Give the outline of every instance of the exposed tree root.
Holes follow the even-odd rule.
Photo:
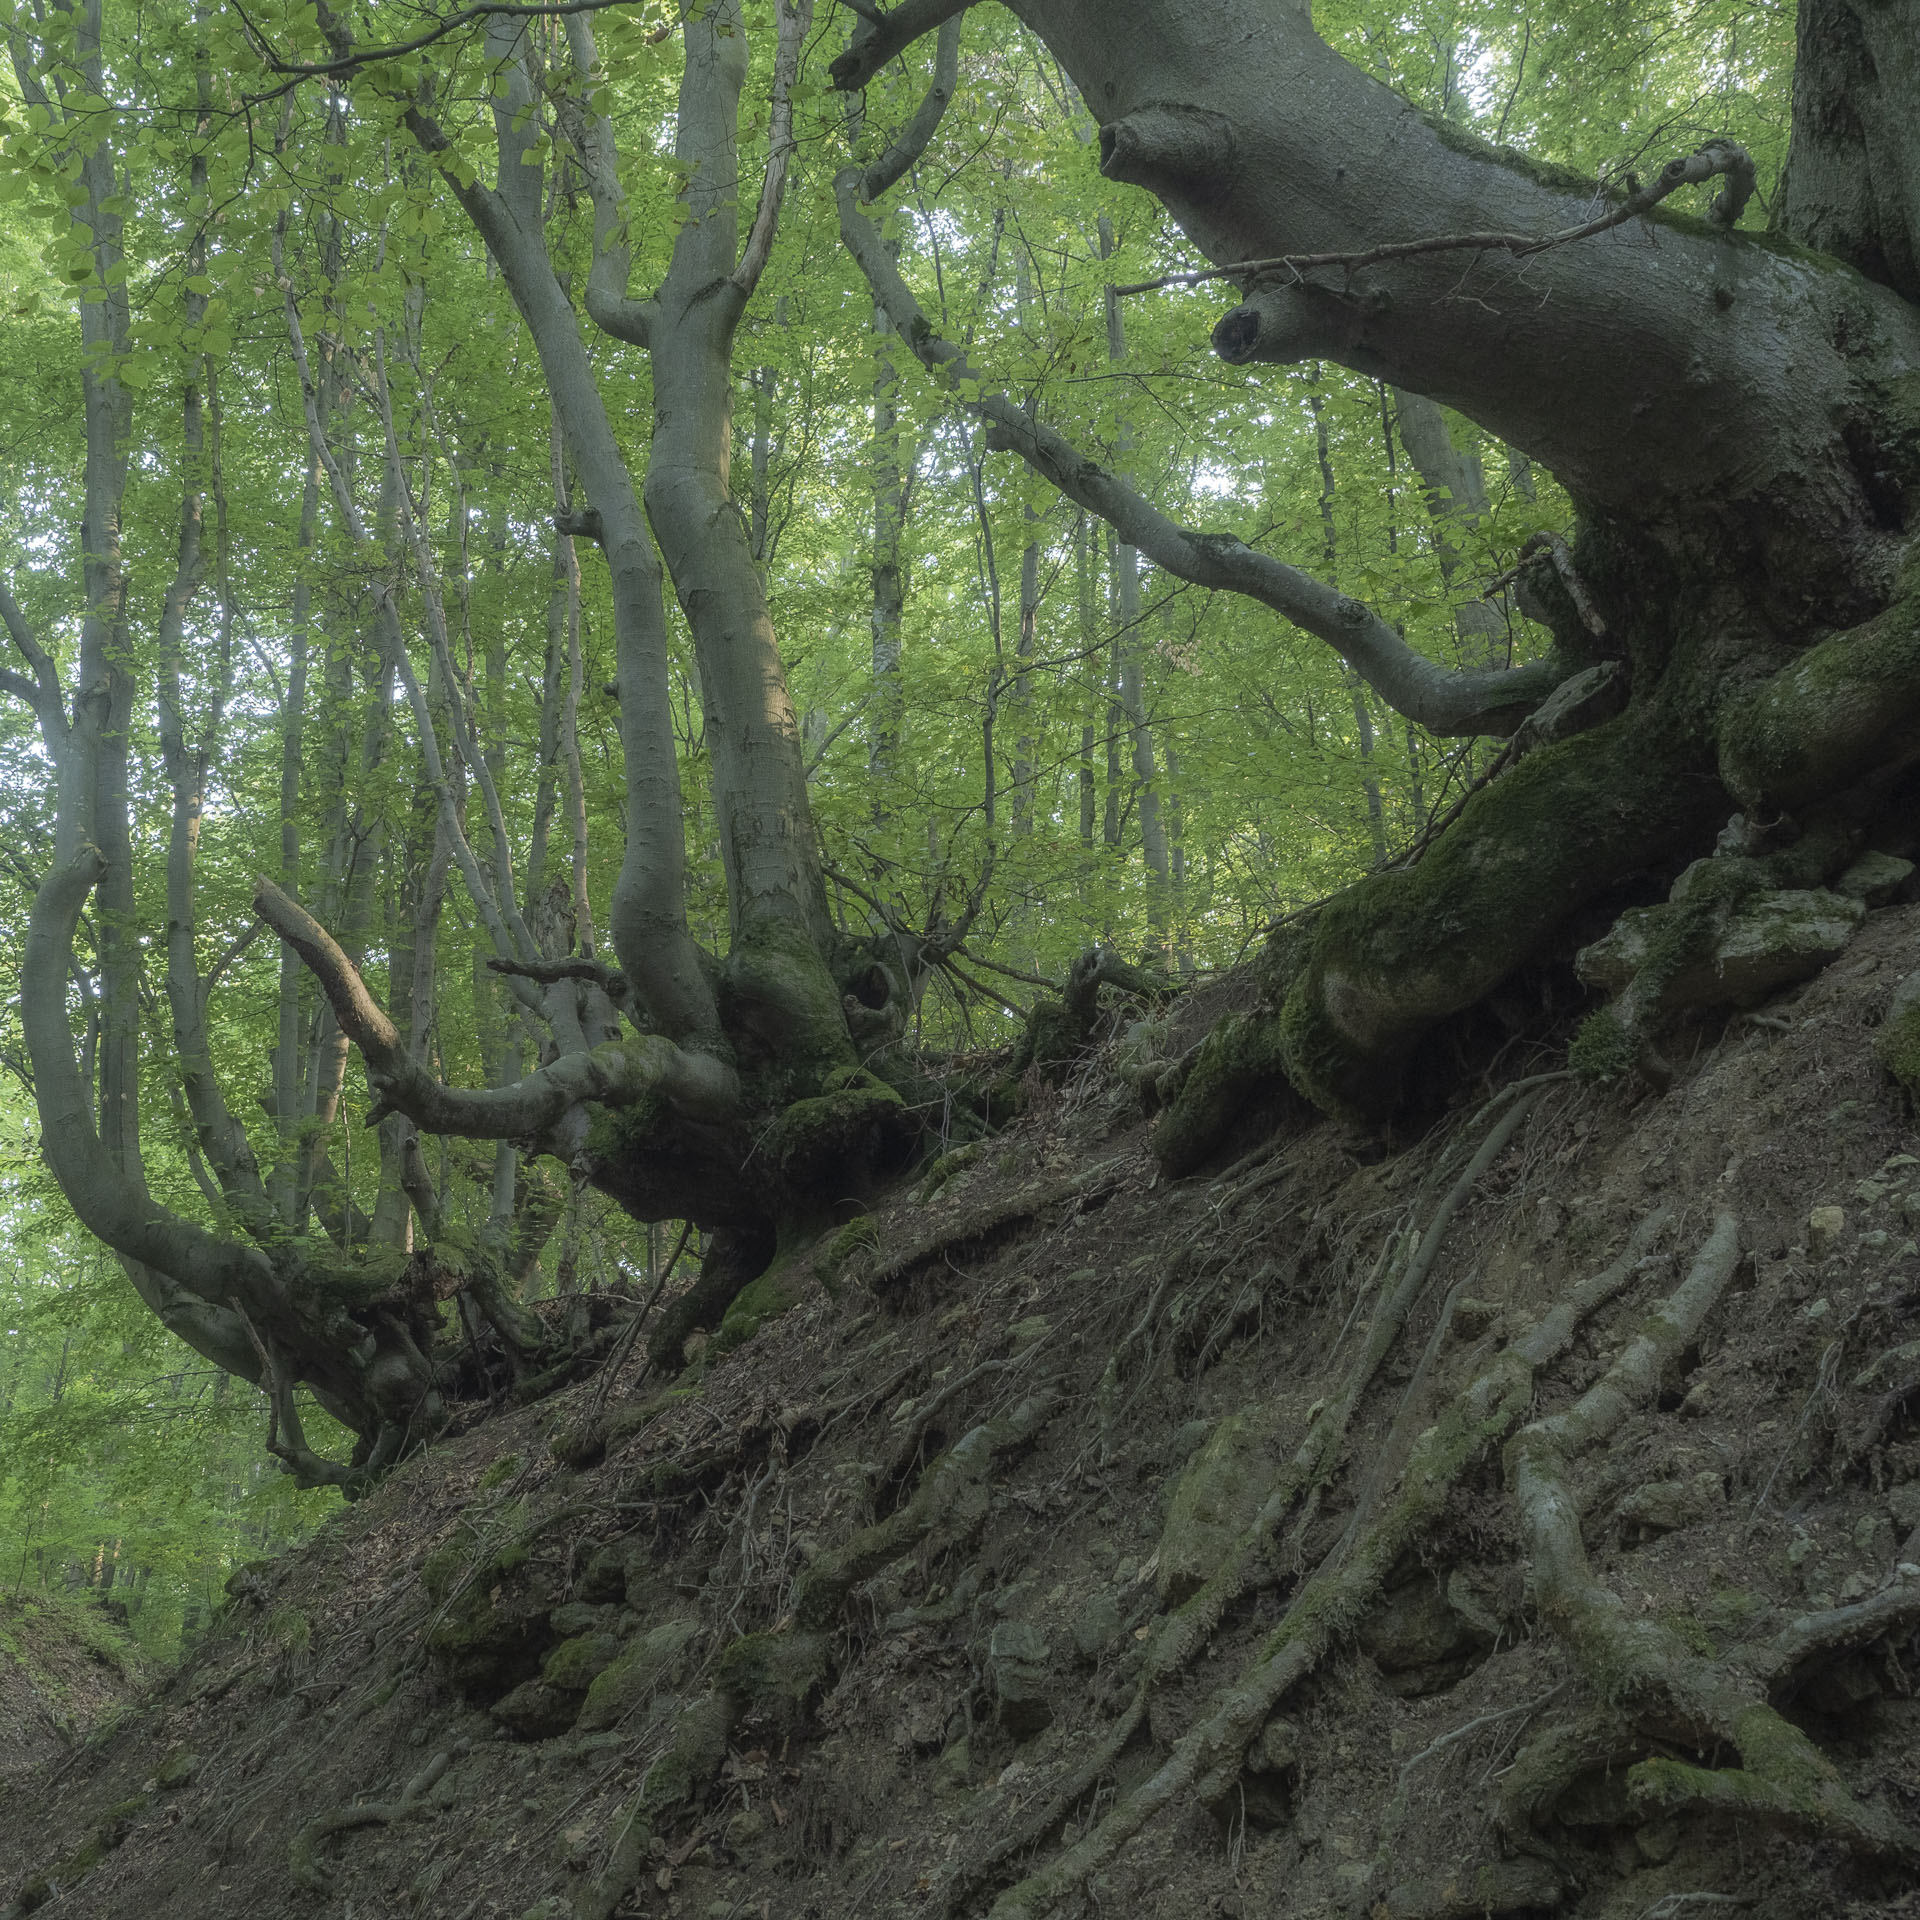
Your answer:
[[[1094,1748],[1083,1757],[1036,1808],[978,1858],[959,1867],[947,1890],[947,1911],[956,1913],[995,1881],[1006,1864],[1050,1835],[1114,1764],[1146,1718],[1152,1694],[1197,1658],[1237,1600],[1274,1573],[1275,1547],[1281,1528],[1303,1496],[1315,1496],[1338,1460],[1355,1410],[1403,1328],[1440,1251],[1448,1228],[1471,1189],[1510,1144],[1540,1096],[1535,1087],[1504,1113],[1436,1207],[1426,1231],[1411,1242],[1405,1265],[1395,1274],[1392,1265],[1361,1351],[1339,1391],[1318,1414],[1278,1483],[1205,1584],[1161,1624],[1149,1647],[1145,1666],[1127,1707]],[[1664,1221],[1663,1213],[1635,1241],[1625,1262],[1636,1262]],[[1137,1325],[1122,1344],[1129,1348],[1142,1333]],[[1157,1290],[1149,1315],[1166,1290],[1171,1277]],[[1620,1262],[1622,1283],[1631,1266]]]
[[[368,1826],[396,1824],[426,1810],[426,1797],[445,1774],[455,1754],[451,1748],[436,1753],[406,1784],[398,1799],[388,1802],[365,1802],[325,1811],[300,1829],[288,1846],[289,1875],[302,1891],[325,1894],[331,1884],[333,1870],[320,1854],[320,1843],[328,1837]]]
[[[1227,1790],[1244,1764],[1247,1749],[1281,1700],[1366,1613],[1396,1562],[1441,1512],[1451,1488],[1513,1430],[1530,1406],[1537,1372],[1564,1351],[1579,1323],[1629,1283],[1663,1218],[1643,1223],[1623,1255],[1501,1352],[1415,1441],[1393,1497],[1374,1520],[1339,1544],[1294,1596],[1283,1618],[1253,1660],[1181,1739],[1153,1776],[1125,1796],[1078,1842],[1001,1896],[992,1909],[992,1920],[1035,1920],[1101,1868],[1162,1808],[1191,1788],[1210,1800]],[[1180,1653],[1194,1621],[1185,1607],[1168,1622],[1149,1660],[1150,1676],[1167,1657],[1161,1645]],[[975,1889],[990,1877],[976,1867],[963,1876]],[[1145,1681],[1124,1719],[1136,1716],[1149,1680]],[[1002,1843],[988,1857],[1003,1862],[1011,1851]]]
[[[1692,1339],[1726,1287],[1739,1259],[1736,1219],[1723,1211],[1683,1283],[1591,1389],[1568,1410],[1524,1428],[1508,1449],[1508,1478],[1531,1554],[1533,1591],[1541,1614],[1568,1647],[1600,1702],[1670,1738],[1677,1725],[1698,1751],[1730,1745],[1743,1761],[1739,1768],[1718,1769],[1660,1755],[1639,1760],[1626,1775],[1629,1808],[1642,1819],[1693,1811],[1734,1813],[1806,1828],[1870,1854],[1920,1859],[1920,1838],[1882,1811],[1859,1803],[1815,1744],[1768,1704],[1759,1673],[1789,1674],[1824,1648],[1858,1634],[1868,1638],[1920,1610],[1920,1596],[1900,1591],[1821,1623],[1797,1622],[1753,1662],[1706,1659],[1663,1621],[1630,1615],[1620,1598],[1592,1577],[1581,1535],[1581,1507],[1570,1477],[1576,1455],[1607,1440],[1630,1412],[1655,1398],[1663,1374]],[[1545,1767],[1523,1755],[1524,1772],[1537,1806],[1542,1781],[1564,1776],[1564,1761]]]
[[[679,1715],[669,1747],[648,1768],[639,1790],[618,1819],[612,1855],[605,1869],[582,1887],[573,1904],[574,1920],[609,1920],[647,1865],[657,1827],[665,1817],[691,1801],[719,1771],[726,1757],[728,1739],[743,1707],[738,1693],[723,1686],[699,1698]]]

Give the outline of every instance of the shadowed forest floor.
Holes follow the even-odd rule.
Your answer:
[[[1909,1915],[1920,1805],[1920,1143],[1872,1035],[1916,953],[1920,907],[1880,911],[1836,964],[1751,1017],[1704,1029],[1665,1097],[1543,1076],[1544,1058],[1392,1150],[1299,1118],[1190,1180],[1157,1180],[1137,1103],[1102,1055],[959,1170],[902,1187],[825,1285],[675,1383],[624,1370],[481,1422],[417,1458],[287,1558],[251,1570],[186,1662],[56,1764],[48,1725],[0,1762],[0,1913],[469,1919],[630,1914],[807,1920],[856,1915],[1427,1916]],[[0,1739],[25,1742],[27,1718],[0,1695]]]

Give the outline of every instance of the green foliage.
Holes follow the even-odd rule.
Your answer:
[[[577,595],[553,533],[552,420],[528,335],[449,188],[490,173],[490,73],[468,40],[372,64],[339,96],[299,89],[282,112],[256,31],[290,61],[326,54],[310,8],[200,9],[107,7],[107,90],[91,89],[65,9],[7,11],[21,60],[0,91],[0,575],[65,668],[82,626],[83,366],[111,375],[129,411],[126,509],[134,905],[157,1007],[167,905],[157,619],[179,546],[183,486],[212,490],[210,562],[183,623],[182,724],[214,770],[198,840],[197,939],[215,1067],[259,1165],[306,1155],[325,1200],[375,1214],[382,1180],[359,1073],[282,1130],[255,1099],[284,1030],[316,1047],[318,995],[253,928],[252,878],[267,872],[331,919],[403,1025],[413,1006],[416,929],[400,908],[432,857],[435,812],[415,723],[368,638],[367,580],[390,579],[442,722],[448,689],[425,657],[426,596],[401,559],[394,498],[362,486],[384,553],[352,539],[313,474],[288,317],[323,371],[331,445],[364,480],[382,461],[374,370],[384,367],[402,463],[500,799],[516,890],[530,903],[572,896],[571,796],[549,724],[556,683],[578,692],[580,883],[604,930],[625,824],[610,598],[600,558],[582,541]],[[984,436],[872,317],[871,299],[840,246],[829,182],[850,151],[828,34],[808,52],[788,210],[737,346],[733,486],[756,537],[811,770],[811,801],[829,865],[921,926],[981,899],[972,945],[1022,975],[1056,979],[1093,939],[1199,971],[1243,958],[1275,916],[1330,892],[1415,835],[1475,774],[1476,753],[1399,722],[1328,653],[1259,609],[1145,572],[1128,622],[1124,554]],[[1194,264],[1190,247],[1148,195],[1100,179],[1087,114],[1006,9],[969,13],[959,94],[932,148],[878,214],[939,331],[969,342],[978,370],[1190,525],[1238,535],[1362,595],[1434,659],[1460,660],[1457,615],[1570,509],[1553,481],[1462,420],[1450,430],[1487,476],[1487,513],[1449,526],[1447,565],[1384,388],[1336,369],[1229,370],[1204,350],[1223,293],[1171,290],[1124,302],[1125,361],[1110,360],[1106,287]],[[21,1121],[0,1178],[12,1263],[0,1286],[0,1591],[113,1585],[144,1645],[165,1651],[214,1604],[233,1564],[299,1536],[327,1511],[258,1460],[264,1403],[167,1334],[122,1273],[75,1232]],[[1577,0],[1544,16],[1499,0],[1321,0],[1320,30],[1439,123],[1593,179],[1732,133],[1776,179],[1786,123],[1792,21],[1760,0]],[[682,219],[672,137],[679,43],[621,7],[599,12],[595,98],[620,124],[635,293],[659,283]],[[449,891],[422,1025],[435,1068],[462,1085],[513,1077],[526,1059],[473,903]],[[52,783],[24,706],[0,706],[0,974],[16,976],[31,893],[51,855]],[[165,1015],[143,1022],[140,1152],[153,1196],[190,1217],[231,1228],[191,1121]],[[693,931],[720,954],[730,927],[703,705],[679,608],[668,605]],[[595,1196],[574,1194],[526,1289],[549,1293],[652,1264],[633,1226]],[[928,1048],[1013,1042],[1039,988],[940,972],[912,1032]],[[576,293],[586,285],[593,216],[542,103],[532,132],[554,255]],[[873,488],[890,448],[906,480],[898,559],[905,589],[897,676],[875,675],[875,571],[887,560]],[[428,1143],[450,1245],[478,1244],[497,1166],[490,1150]],[[638,472],[654,403],[645,356],[590,333],[606,402]],[[925,44],[869,87],[852,151],[869,158],[912,111],[925,80]],[[764,162],[771,0],[752,0],[745,177]],[[803,1158],[876,1089],[794,1110],[780,1144]],[[1273,1034],[1257,1023],[1194,1079],[1270,1072]],[[76,1032],[97,1007],[100,922],[89,920],[78,957]],[[436,173],[401,124],[427,96],[451,143]],[[353,20],[366,40],[413,34],[415,14],[378,0]],[[599,1117],[595,1142],[651,1137],[659,1113]],[[0,1006],[0,1063],[24,1078],[17,1003]],[[219,456],[188,441],[188,385],[206,401]],[[1156,872],[1142,826],[1151,797],[1170,849]],[[104,153],[113,190],[90,211],[85,172]],[[859,893],[835,893],[852,933],[872,931]],[[1508,639],[1517,659],[1543,643],[1515,614]],[[202,69],[220,110],[190,110]],[[57,67],[50,105],[26,92]]]
[[[58,1235],[35,1233],[23,1217],[16,1192],[10,1266],[0,1285],[0,1592],[52,1606],[79,1597],[123,1604],[132,1634],[144,1651],[165,1658],[212,1616],[234,1567],[302,1538],[334,1503],[331,1496],[299,1493],[259,1451],[267,1415],[260,1395],[191,1355],[155,1320],[114,1265],[70,1229]],[[102,1620],[91,1604],[77,1618]]]

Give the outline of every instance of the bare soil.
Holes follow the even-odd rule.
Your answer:
[[[1407,1229],[1424,1230],[1490,1122],[1478,1099],[1394,1148],[1294,1120],[1236,1165],[1172,1184],[1156,1178],[1137,1102],[1099,1059],[932,1195],[908,1185],[876,1217],[873,1247],[671,1395],[640,1366],[480,1423],[407,1465],[298,1552],[252,1572],[187,1662],[59,1771],[18,1737],[0,1678],[0,1795],[0,1904],[52,1868],[47,1910],[118,1920],[279,1915],[456,1920],[587,1911],[644,1777],[716,1689],[732,1686],[724,1754],[660,1820],[617,1913],[729,1920],[986,1913],[1014,1881],[1083,1839],[1099,1857],[1055,1910],[1145,1919],[1554,1913],[1591,1919],[1912,1915],[1920,1802],[1920,1600],[1920,1363],[1920,1138],[1872,1043],[1896,984],[1920,962],[1920,907],[1880,911],[1829,971],[1750,1017],[1704,1027],[1666,1095],[1553,1080],[1466,1197],[1339,1442],[1194,1654],[1148,1691],[1142,1724],[1091,1790],[998,1870],[976,1872],[1127,1709],[1163,1625],[1245,1527],[1352,1374]],[[1664,1206],[1670,1218],[1619,1290],[1535,1376],[1532,1420],[1572,1408],[1647,1327],[1725,1210],[1738,1218],[1740,1262],[1698,1334],[1570,1475],[1591,1575],[1618,1613],[1720,1670],[1758,1671],[1798,1620],[1834,1621],[1815,1654],[1755,1690],[1835,1768],[1841,1796],[1887,1839],[1865,1844],[1826,1799],[1741,1799],[1758,1762],[1704,1736],[1687,1703],[1593,1674],[1541,1611],[1500,1444],[1473,1456],[1357,1618],[1341,1617],[1255,1741],[1110,1848],[1108,1823],[1225,1701],[1394,1493],[1419,1443],[1478,1376]],[[905,1548],[850,1586],[798,1691],[738,1681],[728,1648],[797,1645],[828,1567],[909,1503],[946,1452],[985,1426],[998,1438],[985,1480],[896,1529]],[[688,1630],[621,1698],[578,1694],[584,1673],[676,1619]],[[1712,1774],[1725,1803],[1650,1811],[1634,1768],[1655,1759]],[[1515,1783],[1545,1770],[1555,1790],[1516,1821]],[[60,1873],[112,1815],[119,1829],[84,1873]],[[316,1828],[363,1800],[383,1817]]]

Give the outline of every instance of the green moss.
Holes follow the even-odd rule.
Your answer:
[[[836,1293],[843,1270],[849,1261],[876,1248],[879,1243],[878,1221],[872,1214],[863,1214],[836,1231],[814,1258],[814,1270],[829,1295]]]
[[[672,1138],[676,1123],[671,1103],[657,1086],[649,1086],[636,1101],[617,1107],[594,1104],[588,1110],[587,1148],[596,1156],[611,1159],[628,1157],[661,1147]]]
[[[817,1690],[824,1684],[830,1669],[830,1640],[824,1633],[790,1632],[751,1633],[736,1640],[723,1652],[717,1669],[720,1683],[742,1695],[749,1707],[763,1714],[779,1726],[789,1726],[798,1719]]]
[[[457,1530],[454,1535],[431,1551],[422,1563],[420,1577],[422,1587],[429,1599],[437,1604],[444,1601],[472,1562],[474,1550],[471,1538]]]
[[[582,1731],[599,1731],[616,1725],[677,1679],[686,1663],[687,1652],[698,1631],[697,1623],[688,1619],[674,1619],[662,1623],[635,1641],[591,1680],[577,1723]]]
[[[1892,602],[1876,617],[1817,644],[1727,709],[1718,729],[1719,771],[1725,785],[1753,813],[1797,812],[1920,746],[1920,548],[1905,561]]]
[[[766,1322],[780,1316],[803,1298],[813,1275],[813,1261],[803,1254],[776,1260],[772,1266],[740,1290],[729,1305],[712,1340],[711,1351],[715,1358],[735,1349],[752,1339]]]
[[[927,1168],[917,1197],[923,1204],[935,1197],[946,1184],[973,1165],[981,1156],[986,1142],[974,1141],[938,1156]]]
[[[562,1641],[549,1652],[542,1663],[541,1676],[546,1683],[563,1690],[585,1693],[596,1678],[619,1658],[623,1650],[621,1641],[614,1635],[602,1632],[586,1632]]]
[[[886,1157],[890,1142],[905,1143],[912,1122],[899,1092],[862,1068],[831,1072],[825,1092],[787,1104],[759,1141],[756,1153],[792,1194],[811,1194],[849,1165],[865,1165]]]
[[[1593,177],[1571,168],[1540,159],[1515,148],[1495,144],[1438,114],[1421,110],[1420,117],[1445,147],[1461,154],[1498,165],[1552,191],[1580,197],[1584,201],[1591,201],[1601,189]]]
[[[1287,1058],[1282,1020],[1268,1011],[1227,1015],[1208,1033],[1175,1101],[1156,1121],[1150,1143],[1162,1167],[1175,1178],[1192,1171],[1220,1146],[1238,1116],[1251,1101],[1287,1082]]]
[[[1619,1078],[1630,1070],[1634,1063],[1634,1048],[1619,1022],[1609,1010],[1603,1009],[1591,1014],[1582,1024],[1568,1050],[1568,1067],[1581,1079],[1593,1082],[1604,1082]]]
[[[1916,1101],[1920,1101],[1920,996],[1913,1003],[1892,1013],[1876,1035],[1875,1051],[1880,1063]]]
[[[1698,741],[1668,715],[1632,710],[1612,722],[1537,751],[1469,801],[1460,818],[1415,868],[1373,874],[1327,904],[1315,924],[1312,956],[1281,1010],[1279,1041],[1289,1080],[1324,1110],[1348,1118],[1370,1119],[1392,1108],[1401,1068],[1416,1039],[1436,1022],[1472,1004],[1540,950],[1575,908],[1708,824],[1717,806],[1712,784],[1697,777]]]
[[[513,1453],[502,1456],[491,1464],[479,1478],[477,1485],[480,1490],[490,1491],[508,1483],[520,1472],[523,1463],[520,1454]]]
[[[817,1093],[835,1070],[859,1066],[848,1035],[841,994],[805,927],[777,916],[760,916],[742,925],[736,936],[721,979],[722,1016],[729,1031],[746,1036],[740,1044],[762,1057],[752,1068],[767,1105],[785,1105],[790,1098]]]

